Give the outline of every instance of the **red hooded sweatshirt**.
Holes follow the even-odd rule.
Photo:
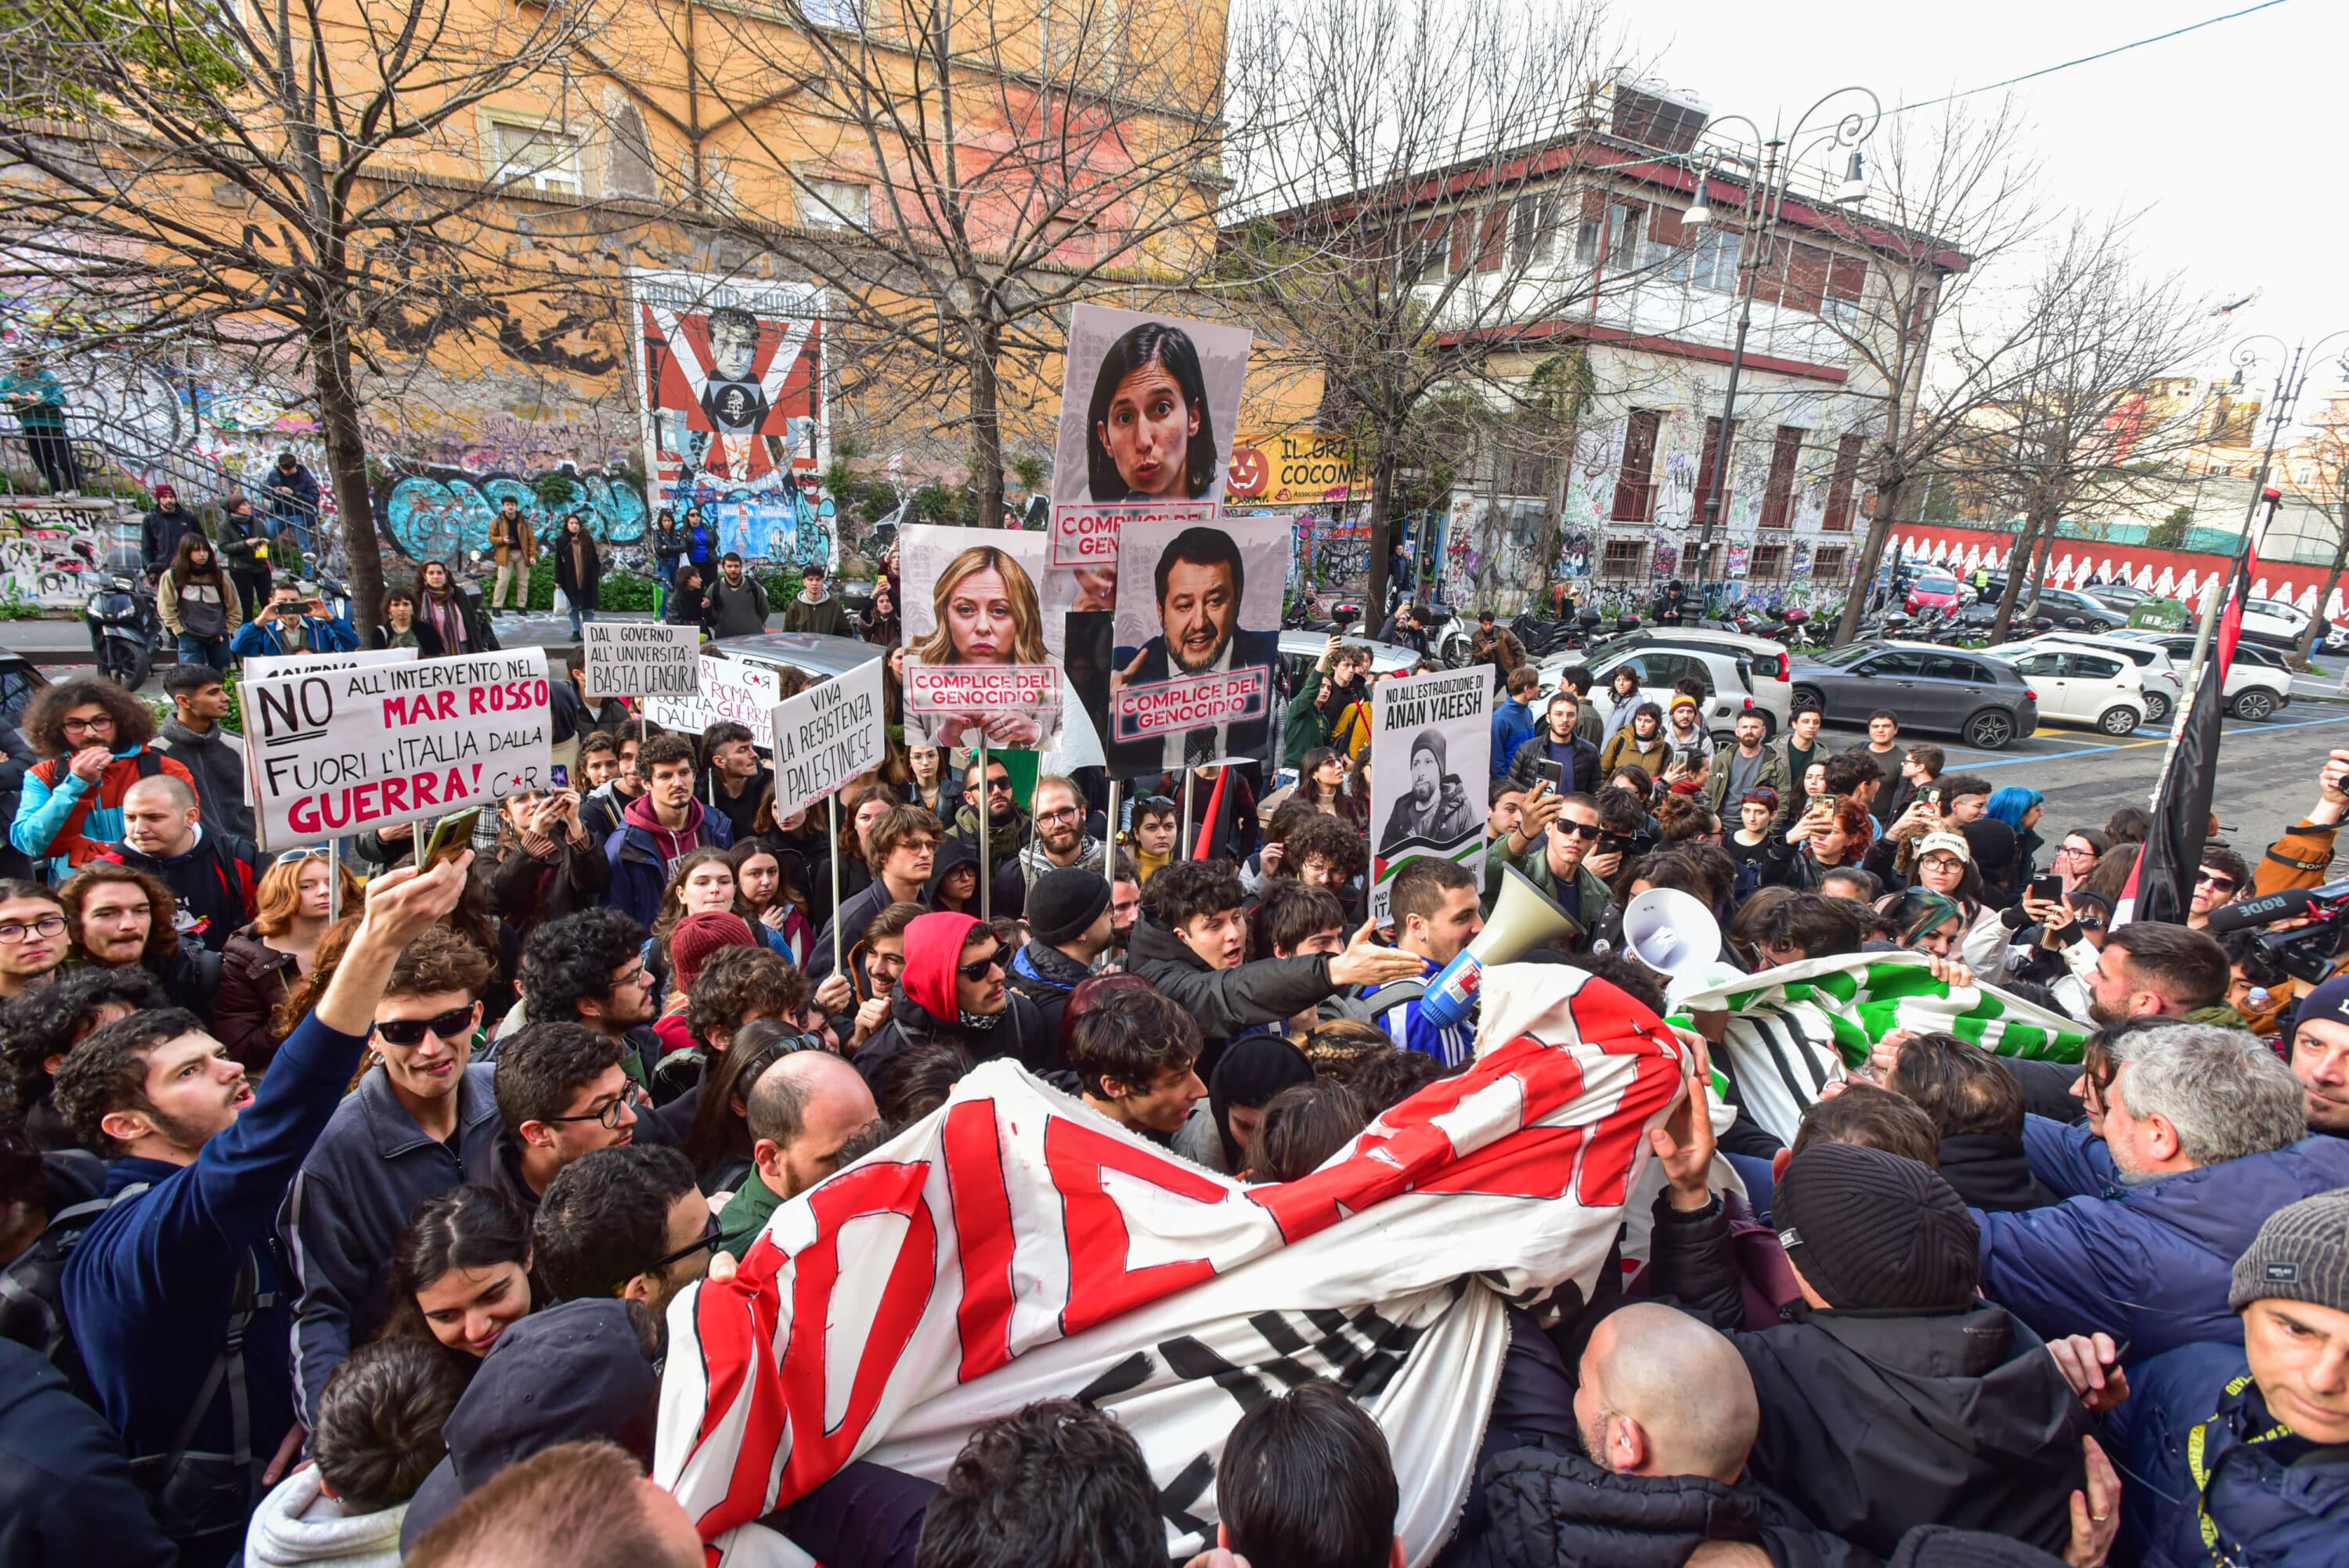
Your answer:
[[[972,930],[982,923],[971,915],[943,911],[918,916],[906,926],[904,941],[905,965],[900,982],[908,998],[946,1026],[955,1026],[960,1017],[957,972],[961,952]]]
[[[657,819],[647,790],[628,804],[622,817],[626,825],[643,829],[652,834],[665,862],[672,862],[698,847],[705,811],[699,799],[689,797],[683,828],[676,832],[665,828]]]

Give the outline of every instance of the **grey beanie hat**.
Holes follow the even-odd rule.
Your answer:
[[[2233,1267],[2230,1305],[2239,1312],[2255,1300],[2292,1299],[2342,1312],[2349,1312],[2349,1188],[2310,1196],[2277,1211],[2264,1222],[2252,1243]]]

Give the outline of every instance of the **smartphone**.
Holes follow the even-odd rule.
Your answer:
[[[1919,789],[1917,799],[1920,803],[1929,805],[1939,811],[1942,802],[1942,789],[1938,785],[1928,785]]]
[[[570,782],[569,770],[564,765],[555,764],[551,766],[551,776],[554,788],[560,789],[568,788]]]
[[[443,818],[436,822],[427,841],[423,857],[426,864],[430,865],[446,851],[460,851],[469,845],[481,813],[481,808],[475,807]]]
[[[1837,808],[1839,801],[1838,797],[1831,793],[1825,793],[1814,798],[1808,810],[1815,814],[1832,815]]]
[[[1564,793],[1564,764],[1558,760],[1547,758],[1537,761],[1537,775],[1547,784],[1554,792]]]
[[[2052,873],[2034,878],[2030,885],[2029,893],[2033,899],[2047,903],[2059,903],[2063,895],[2062,877],[2058,874]]]

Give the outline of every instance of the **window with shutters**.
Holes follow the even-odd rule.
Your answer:
[[[1837,255],[1831,257],[1822,313],[1828,319],[1848,325],[1857,320],[1866,284],[1867,263],[1859,258]]]
[[[1785,543],[1758,543],[1752,550],[1749,564],[1749,577],[1759,580],[1772,580],[1785,577],[1787,566],[1788,548]]]
[[[1419,284],[1439,283],[1447,273],[1450,232],[1447,219],[1436,218],[1421,222],[1412,231],[1405,259],[1407,274]]]
[[[492,177],[538,190],[580,194],[584,190],[580,141],[557,125],[527,125],[498,121],[491,125],[490,151],[496,163]]]
[[[1814,553],[1813,581],[1833,584],[1841,583],[1847,578],[1849,569],[1849,552],[1847,546],[1820,546]]]
[[[1508,212],[1507,206],[1495,205],[1484,210],[1475,218],[1478,228],[1475,270],[1480,273],[1499,271],[1505,258]]]
[[[1785,307],[1810,314],[1817,314],[1821,308],[1828,278],[1831,255],[1825,249],[1795,242],[1789,250],[1783,303]]]
[[[1791,242],[1782,235],[1773,240],[1767,254],[1759,259],[1754,269],[1752,289],[1753,298],[1758,302],[1775,305],[1784,303]]]
[[[1861,457],[1866,438],[1862,434],[1847,434],[1839,438],[1821,529],[1826,531],[1847,531],[1854,526],[1855,492]]]
[[[1581,266],[1594,266],[1599,263],[1609,204],[1603,192],[1586,189],[1580,194],[1575,251],[1575,262]]]
[[[1647,560],[1648,542],[1641,538],[1607,540],[1602,559],[1602,574],[1610,578],[1639,578],[1644,576]]]
[[[1622,457],[1610,516],[1614,521],[1649,521],[1653,501],[1653,473],[1661,415],[1654,410],[1634,410],[1629,418]]]
[[[1695,242],[1690,268],[1691,281],[1696,287],[1714,292],[1733,293],[1738,285],[1738,270],[1743,261],[1744,235],[1716,223],[1705,227]]]
[[[1559,199],[1554,191],[1521,197],[1516,202],[1510,218],[1509,257],[1512,270],[1524,271],[1550,260],[1554,252],[1558,218]]]
[[[1607,265],[1612,271],[1619,273],[1637,269],[1640,265],[1642,238],[1647,211],[1644,205],[1609,203],[1609,230],[1607,249]]]
[[[1691,521],[1692,525],[1701,525],[1705,518],[1720,457],[1722,435],[1720,420],[1717,417],[1707,418],[1696,480]],[[1727,512],[1730,487],[1725,486],[1721,500],[1721,511]],[[1725,477],[1733,480],[1733,474]]]
[[[1797,427],[1780,427],[1775,433],[1760,525],[1765,528],[1786,528],[1791,526],[1795,479],[1806,431]]]

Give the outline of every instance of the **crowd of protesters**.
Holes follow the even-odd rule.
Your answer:
[[[1599,693],[1578,665],[1551,690],[1505,634],[1479,636],[1500,695],[1486,796],[1485,876],[1426,857],[1392,876],[1385,923],[1367,920],[1370,651],[1338,642],[1287,697],[1282,769],[1219,822],[1188,820],[1180,775],[1131,782],[1112,821],[1105,783],[902,745],[823,812],[778,813],[770,766],[740,724],[676,734],[555,681],[571,782],[506,800],[473,841],[413,865],[414,827],[264,855],[212,643],[270,653],[356,645],[295,582],[252,603],[187,531],[166,564],[182,647],[167,721],[103,681],[62,681],[33,701],[0,913],[0,1554],[9,1564],[676,1564],[703,1561],[692,1522],[647,1476],[670,1299],[749,1255],[776,1212],[935,1111],[978,1063],[1008,1058],[1139,1140],[1247,1183],[1308,1175],[1384,1112],[1470,1064],[1476,1030],[1424,1013],[1426,988],[1483,931],[1512,867],[1570,917],[1570,933],[1511,960],[1587,970],[1661,1015],[1664,982],[1627,951],[1623,911],[1652,888],[1697,899],[1740,971],[1907,949],[1941,978],[2068,1015],[2089,1043],[2075,1063],[2000,1057],[1954,1034],[1889,1034],[1820,1094],[1785,1145],[1748,1115],[1711,1015],[1682,1034],[1692,1092],[1647,1137],[1663,1178],[1638,1270],[1611,1254],[1587,1298],[1513,1315],[1508,1363],[1445,1563],[2349,1563],[2349,976],[2294,981],[2259,942],[2202,930],[2230,902],[2323,881],[2348,802],[2349,751],[2331,754],[2306,818],[2255,858],[2210,837],[2184,923],[2125,919],[2146,813],[2050,823],[2040,793],[1952,770],[1885,711],[1839,750],[1812,712],[1705,735],[1692,694]],[[1164,1564],[1170,1507],[1129,1432],[1067,1391],[976,1429],[940,1480],[854,1464],[775,1522],[826,1568]],[[1399,1568],[1398,1476],[1363,1393],[1300,1367],[1290,1390],[1236,1409],[1215,1470],[1216,1567]],[[692,513],[654,535],[669,600],[724,635],[776,611]],[[390,595],[377,638],[434,656],[496,645],[477,598],[435,562]],[[894,634],[893,583],[852,615],[812,568],[785,624],[824,634]],[[542,546],[592,585],[593,544],[523,542],[501,543],[496,603]]]

